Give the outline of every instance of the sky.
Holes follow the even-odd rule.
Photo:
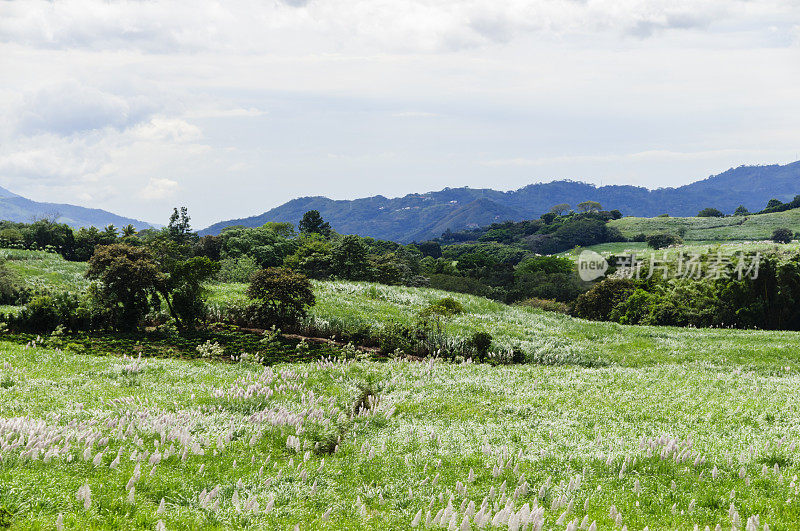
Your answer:
[[[256,215],[296,197],[322,195],[340,200],[381,194],[389,197],[459,186],[506,190],[566,178],[600,184],[633,184],[652,188],[682,185],[743,164],[787,163],[800,158],[800,0],[233,0],[217,1],[14,0],[0,2],[0,185],[31,199],[101,208],[149,222],[165,223],[173,206],[187,205],[196,229],[221,220]]]

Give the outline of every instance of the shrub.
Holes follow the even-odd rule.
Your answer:
[[[224,350],[222,346],[217,342],[213,342],[210,340],[205,341],[207,342],[201,344],[196,347],[196,350],[201,357],[206,358],[220,358],[224,354]]]
[[[55,306],[55,302],[51,296],[47,295],[37,295],[22,309],[18,317],[18,324],[22,324],[23,328],[29,331],[40,332],[49,332],[56,329],[60,322],[59,316]]]
[[[418,353],[418,349],[420,337],[420,331],[401,323],[391,322],[381,328],[379,335],[379,344],[382,351],[387,355],[399,350],[406,354],[414,354]]]
[[[778,228],[773,231],[771,238],[773,242],[778,243],[791,243],[794,236],[793,232],[787,228]]]
[[[32,332],[46,333],[56,330],[59,326],[73,332],[89,330],[102,327],[107,324],[103,314],[91,307],[88,300],[71,293],[62,293],[57,295],[41,294],[36,296],[22,308],[18,314],[6,317],[11,328]]]
[[[4,263],[0,262],[0,304],[5,305],[18,305],[27,302],[30,297],[30,291],[22,285],[18,278]]]
[[[474,350],[478,358],[482,362],[484,360],[490,349],[492,344],[493,338],[488,332],[482,331],[476,331],[471,337],[468,343],[470,347]]]
[[[251,318],[257,324],[267,327],[273,325],[279,327],[295,324],[298,320],[307,317],[307,307],[315,305],[315,299],[310,281],[303,275],[285,268],[268,268],[254,273],[246,293],[249,298],[254,301],[251,307],[252,314]]]
[[[648,246],[654,249],[660,249],[674,245],[679,245],[683,243],[682,237],[673,234],[665,233],[663,234],[656,234],[648,236],[646,239]]]
[[[724,213],[719,210],[715,208],[708,207],[701,210],[697,215],[697,217],[724,217]]]
[[[446,317],[451,317],[459,314],[464,313],[463,305],[458,301],[451,297],[445,297],[438,300],[431,304],[422,311],[421,313],[434,314]]]
[[[595,285],[592,289],[578,297],[573,308],[573,314],[578,317],[594,320],[608,320],[614,307],[623,302],[632,294],[635,289],[635,283],[630,279],[608,278]]]

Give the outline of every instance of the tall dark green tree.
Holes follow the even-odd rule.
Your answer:
[[[198,322],[205,317],[207,308],[204,298],[203,282],[211,278],[219,272],[220,268],[219,262],[215,262],[206,257],[194,257],[187,260],[175,262],[169,269],[157,286],[159,292],[167,304],[169,310],[179,329],[184,330],[193,329]]]
[[[340,278],[350,280],[365,280],[369,279],[368,248],[361,238],[355,235],[347,235],[342,238],[332,250],[332,264],[333,274]]]
[[[166,230],[172,240],[178,244],[188,244],[193,233],[191,229],[190,218],[187,207],[184,206],[179,208],[174,208],[169,220]]]
[[[315,210],[310,210],[305,213],[298,226],[300,232],[306,234],[314,233],[319,234],[327,238],[331,235],[332,230],[330,225],[328,222],[324,221],[319,211]]]

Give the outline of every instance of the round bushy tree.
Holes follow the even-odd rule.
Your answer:
[[[307,308],[315,304],[315,298],[311,284],[307,277],[286,268],[268,268],[254,273],[247,289],[247,296],[253,300],[252,308],[252,318],[255,324],[267,327],[273,325],[280,327],[293,324],[307,315]]]
[[[656,234],[645,237],[649,246],[654,249],[660,249],[674,245],[678,245],[683,243],[682,237],[672,234],[666,233],[664,234]]]
[[[492,345],[493,337],[488,332],[482,331],[477,331],[470,337],[469,344],[475,352],[478,359],[481,361],[485,359]]]
[[[370,276],[368,257],[369,250],[363,239],[355,235],[347,235],[342,238],[332,250],[332,263],[334,275],[339,278],[347,280],[368,280]]]
[[[138,328],[149,307],[149,295],[155,291],[163,277],[158,267],[147,250],[126,244],[112,244],[98,247],[89,261],[86,274],[87,278],[101,281],[95,293],[96,293],[101,304],[112,313],[115,324],[120,329],[129,330]]]
[[[697,214],[697,217],[724,217],[724,213],[717,209],[709,207],[702,210]]]
[[[778,228],[773,231],[771,239],[777,243],[789,243],[793,240],[794,234],[790,229],[786,228]]]

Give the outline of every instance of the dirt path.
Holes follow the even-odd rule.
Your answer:
[[[297,334],[286,334],[282,333],[281,336],[287,339],[300,340],[321,344],[336,345],[334,346],[343,347],[347,345],[346,343],[325,338],[305,336]],[[376,354],[381,352],[380,348],[376,347],[369,347],[358,345],[352,345],[359,351],[372,354]],[[264,329],[248,328],[240,327],[239,330],[250,333],[263,335],[265,331]]]

